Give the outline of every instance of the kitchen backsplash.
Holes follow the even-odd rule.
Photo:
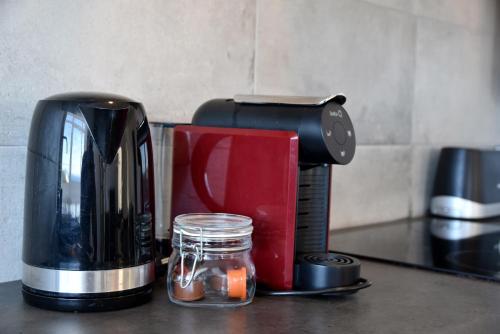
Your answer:
[[[328,0],[276,1],[272,0],[162,1],[35,1],[1,1],[0,3],[0,154],[0,281],[20,279],[24,183],[26,146],[31,118],[37,100],[56,93],[71,91],[104,91],[126,95],[143,102],[151,121],[188,122],[196,107],[212,97],[230,97],[236,93],[304,95],[325,95],[342,92],[347,96],[346,107],[354,123],[358,144],[356,156],[350,165],[333,167],[332,228],[341,228],[425,214],[437,154],[443,145],[491,146],[500,142],[500,3],[494,0]]]

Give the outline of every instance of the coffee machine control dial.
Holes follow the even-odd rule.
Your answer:
[[[321,117],[321,127],[323,139],[328,151],[331,155],[336,164],[348,164],[353,158],[355,150],[355,135],[352,123],[345,109],[340,104],[330,103],[323,109]]]

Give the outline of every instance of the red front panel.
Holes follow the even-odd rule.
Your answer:
[[[258,282],[277,290],[292,290],[293,278],[298,161],[298,138],[296,132],[187,126],[177,126],[174,131],[174,148],[172,210],[172,217],[184,213],[207,212],[222,212],[246,215],[253,219],[253,254]]]

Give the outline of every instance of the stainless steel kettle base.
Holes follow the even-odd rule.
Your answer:
[[[66,294],[49,292],[33,289],[23,284],[22,289],[24,300],[30,305],[42,308],[60,311],[73,312],[91,312],[117,310],[137,306],[150,301],[152,297],[153,283],[139,288],[124,291],[107,293],[83,294]]]

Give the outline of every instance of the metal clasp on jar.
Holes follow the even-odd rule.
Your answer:
[[[197,263],[202,261],[203,257],[203,229],[199,226],[200,236],[199,244],[194,246],[194,253],[188,251],[190,250],[185,250],[184,246],[183,237],[183,229],[181,228],[179,232],[179,248],[181,260],[181,265],[180,272],[181,270],[180,276],[181,274],[180,285],[183,290],[190,285],[194,277]],[[189,255],[193,255],[194,259],[193,264],[191,269],[191,273],[190,278],[186,280],[184,273],[184,259]]]

